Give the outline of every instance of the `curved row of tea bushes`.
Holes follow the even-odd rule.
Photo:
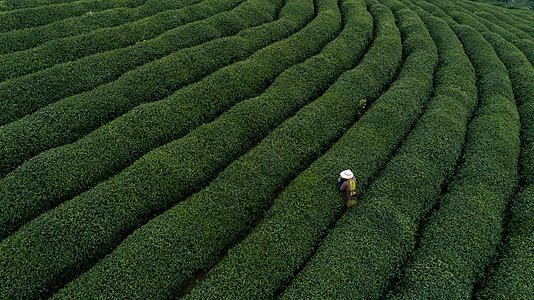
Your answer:
[[[135,8],[128,8],[120,7],[98,12],[93,12],[85,14],[81,16],[69,18],[42,26],[10,31],[0,34],[0,54],[4,54],[12,52],[26,50],[52,40],[78,35],[86,33],[103,28],[116,26],[148,17],[161,11],[182,8],[200,2],[199,0],[186,1],[164,0],[149,0],[144,4]]]
[[[396,105],[394,96],[382,96],[343,137],[323,156],[317,160],[286,187],[267,213],[262,223],[241,243],[231,249],[227,255],[187,297],[192,299],[233,298],[269,299],[287,283],[312,253],[324,232],[341,212],[344,202],[335,187],[337,172],[355,162],[361,163],[360,168],[353,168],[358,177],[360,189],[387,159],[402,135],[402,128],[407,131],[406,124],[397,118],[388,119],[392,109],[385,108]],[[346,73],[337,81],[340,87],[350,90],[350,97],[354,99],[374,99],[392,78],[394,71],[400,62],[401,44],[399,32],[395,25],[395,20],[389,8],[379,4],[372,4],[370,9],[376,22],[376,36],[369,51],[357,68]],[[336,97],[337,88],[325,93],[324,97]],[[371,70],[381,69],[388,66],[380,75]],[[401,82],[395,84],[401,86]]]
[[[506,51],[502,50],[497,52],[502,59],[506,60],[506,62],[503,61],[507,68],[513,84],[513,89],[519,105],[529,102],[531,97],[534,97],[534,78],[530,71],[532,66],[528,60],[514,45],[509,43],[504,40],[504,35],[498,34],[502,32],[491,33],[486,30],[478,30],[483,33],[487,41],[491,42],[493,47],[506,47]],[[527,134],[526,139],[522,142],[525,146],[521,149],[526,153],[521,155],[521,172],[523,177],[534,178],[534,168],[534,158],[531,154],[534,150],[534,137],[530,136],[532,134]],[[520,113],[525,122],[529,122],[532,103],[524,106],[528,112]],[[533,51],[531,47],[534,46],[534,42],[528,40],[524,40],[518,44],[523,43],[525,51]],[[471,26],[476,29],[472,20],[467,19],[457,20],[462,24]]]
[[[492,13],[486,13],[484,16],[490,15],[490,18],[494,24],[501,26],[515,35],[520,38],[532,39],[532,35],[528,32],[532,32],[534,28],[526,27],[524,22],[518,22],[509,18],[509,14],[507,15],[503,14],[500,10],[496,11],[489,11]],[[462,2],[455,2],[455,6],[456,5],[465,9],[469,13],[483,11],[483,6],[479,4],[474,8],[467,5],[462,4]]]
[[[114,118],[143,103],[155,101],[168,96],[178,89],[194,82],[222,67],[246,58],[256,51],[293,33],[306,23],[313,13],[296,16],[288,11],[285,17],[274,22],[245,30],[234,36],[217,39],[194,47],[181,50],[125,73],[118,80],[99,86],[91,91],[64,98],[16,121],[0,127],[0,171],[2,175],[12,170],[26,160],[45,150],[75,141]],[[232,16],[245,28],[271,21],[281,0],[269,1],[251,0],[253,5],[244,5],[246,14],[242,17]],[[112,60],[120,53],[116,53],[111,57],[104,57],[109,64],[104,70],[111,70],[115,65]],[[89,68],[96,70],[102,61],[95,62],[88,60]],[[156,53],[152,47],[144,47],[140,54]],[[210,25],[206,29],[219,32],[214,26]],[[264,9],[270,9],[269,13],[259,13]],[[84,73],[78,73],[77,76],[88,76]],[[78,64],[82,68],[88,65]]]
[[[409,7],[411,7],[414,5],[421,8],[435,16],[439,18],[440,18],[446,22],[451,26],[456,23],[453,18],[448,15],[439,7],[426,1],[422,0],[401,0],[401,2]],[[415,9],[417,8],[413,8],[411,9]]]
[[[5,278],[5,291],[1,291],[9,297],[41,297],[87,270],[114,248],[132,231],[159,213],[180,201],[201,187],[214,176],[200,168],[204,161],[210,159],[194,156],[211,147],[211,141],[221,143],[218,138],[220,131],[210,131],[211,127],[209,123],[200,129],[208,139],[208,143],[198,144],[194,142],[198,136],[192,134],[152,151],[138,160],[130,167],[113,178],[41,215],[4,240],[0,245],[0,277]],[[271,45],[277,59],[283,58],[297,61],[307,48],[320,48],[320,43],[329,38],[335,30],[335,20],[339,20],[339,11],[335,0],[317,2],[318,16],[302,30],[284,41]],[[304,2],[296,0],[298,6],[292,5],[291,13],[302,15]],[[265,124],[249,121],[247,125],[260,127]],[[308,6],[313,12],[313,1],[308,1]],[[211,154],[213,160],[218,159],[217,152]],[[241,115],[234,116],[232,120],[240,121]],[[271,113],[276,117],[276,110]],[[227,145],[230,150],[233,145]]]
[[[517,35],[516,35],[505,28],[508,26],[500,25],[499,26],[498,22],[493,21],[493,16],[492,16],[487,13],[480,13],[476,12],[478,13],[474,13],[474,16],[481,22],[492,32],[494,32],[498,34],[508,41],[511,42],[518,39]]]
[[[91,297],[96,289],[106,297],[112,297],[112,291],[122,290],[128,286],[135,285],[127,294],[127,298],[134,294],[153,299],[155,291],[159,294],[176,295],[196,270],[209,267],[220,252],[231,245],[239,235],[244,233],[250,225],[268,205],[277,191],[298,174],[298,170],[310,162],[352,123],[360,109],[359,99],[337,96],[345,94],[346,90],[334,84],[336,93],[327,91],[325,95],[298,111],[296,115],[287,120],[249,152],[233,163],[214,179],[208,187],[161,215],[133,233],[111,254],[102,260],[92,269],[79,277],[56,295],[60,299]],[[263,111],[279,113],[273,106],[283,107],[294,101],[299,102],[310,96],[306,90],[317,84],[316,79],[308,82],[309,74],[318,74],[317,63],[323,64],[329,62],[338,67],[344,63],[350,66],[352,61],[346,57],[336,62],[338,55],[344,56],[351,47],[360,54],[366,49],[364,41],[371,39],[372,19],[361,14],[366,10],[362,4],[356,11],[346,4],[342,4],[346,19],[345,26],[364,26],[365,32],[357,34],[361,27],[346,30],[320,54],[293,69],[292,73],[297,76],[286,77],[276,83],[276,93],[268,92],[265,100],[273,101],[273,97],[284,99],[265,105],[257,102],[254,114],[240,114],[242,126],[253,123]],[[221,139],[229,139],[233,134],[229,131],[244,130],[232,126],[221,132]],[[360,42],[356,45],[346,44],[347,38],[351,40],[356,37]],[[106,274],[111,272],[116,275],[112,281]],[[163,242],[158,238],[163,236],[172,243]],[[286,97],[279,95],[284,91],[291,91]],[[366,25],[357,19],[367,18]],[[219,152],[216,147],[208,152]],[[363,33],[367,38],[357,37]],[[139,266],[140,261],[147,262]],[[228,141],[233,145],[238,142]],[[136,253],[134,258],[130,253]],[[244,297],[250,299],[251,295]]]
[[[183,25],[169,31],[156,38],[128,47],[113,50],[88,56],[76,61],[59,64],[47,69],[38,72],[0,83],[0,126],[12,122],[47,105],[68,97],[87,97],[79,94],[115,80],[130,70],[135,73],[148,66],[156,60],[164,61],[184,54],[206,46],[201,44],[224,37],[234,35],[241,30],[274,20],[282,1],[260,1],[252,0],[243,3],[232,10],[220,13],[203,20]],[[236,4],[235,0],[224,0],[231,7]],[[228,26],[220,26],[225,19]],[[195,45],[199,46],[192,49],[183,49]],[[190,10],[187,8],[181,11],[182,14]],[[284,31],[284,38],[289,32]],[[227,6],[221,3],[221,7]]]
[[[520,40],[515,40],[511,42],[523,53],[533,66],[534,66],[534,41],[525,39],[518,39]]]
[[[417,225],[438,200],[442,189],[453,173],[464,143],[468,122],[477,104],[475,72],[457,37],[444,21],[419,11],[438,47],[440,56],[435,85],[434,96],[426,106],[426,110],[393,158],[362,196],[358,205],[345,213],[323,241],[316,254],[298,275],[283,295],[282,299],[328,298],[343,299],[380,299],[390,283],[399,274],[403,264],[416,244]]]
[[[0,12],[0,33],[23,28],[39,26],[47,24],[70,17],[82,15],[90,11],[97,11],[120,7],[135,7],[143,4],[148,0],[111,0],[107,1],[95,0],[88,0],[86,1],[78,1],[70,3],[48,5],[39,7],[18,9],[8,11]]]
[[[90,133],[74,143],[46,151],[29,160],[0,180],[0,237],[4,237],[23,224],[48,209],[88,189],[115,174],[149,151],[184,135],[194,128],[212,120],[219,114],[240,101],[258,95],[285,69],[318,52],[330,35],[326,35],[311,43],[304,43],[302,36],[315,35],[317,25],[260,50],[247,59],[221,69],[201,80],[178,91],[166,99],[137,107],[120,117]],[[300,12],[301,26],[313,13],[313,3],[308,1],[308,16]],[[284,18],[294,17],[289,14],[284,13]]]
[[[428,222],[421,231],[420,247],[414,251],[396,290],[391,298],[396,299],[430,298],[465,299],[471,298],[474,286],[481,277],[496,254],[496,248],[502,237],[503,218],[507,203],[518,187],[518,160],[520,148],[519,135],[520,125],[511,85],[506,69],[491,46],[480,33],[468,26],[462,25],[452,27],[460,39],[476,71],[480,105],[469,127],[465,148],[461,163],[445,194],[441,199],[439,209],[431,215]]]
[[[10,53],[0,56],[0,81],[15,78],[42,70],[64,62],[74,61],[87,56],[99,53],[127,47],[148,40],[153,39],[165,32],[188,23],[207,18],[215,14],[234,8],[244,0],[206,1],[194,5],[198,0],[188,0],[183,6],[192,5],[184,8],[164,11],[140,20],[110,28],[106,28],[71,37],[54,40],[28,50]],[[232,29],[242,28],[232,24],[230,20],[235,19],[235,12],[229,19],[228,12],[210,18],[203,22],[218,28],[223,28],[223,32]]]
[[[452,2],[445,0],[430,0],[430,1],[446,11],[449,14],[460,11],[470,16],[471,12],[466,9],[459,6],[457,2]],[[530,38],[530,36],[522,30],[521,30],[516,26],[506,26],[509,24],[499,20],[498,25],[504,26],[508,30],[514,34],[521,38]],[[474,23],[473,20],[468,20],[467,21],[465,17],[463,20],[457,19],[458,22],[464,24],[470,24],[473,28]],[[486,31],[488,29],[483,30],[479,26],[474,28],[481,32]],[[479,24],[481,22],[475,21]]]
[[[534,162],[534,69],[529,61],[516,47],[494,34],[484,33],[484,37],[493,47],[507,68],[519,106],[518,111],[521,118],[521,135],[520,180],[525,185],[521,192],[511,201],[509,215],[510,219],[506,229],[507,234],[503,242],[502,251],[496,266],[489,274],[484,282],[484,288],[477,293],[478,299],[502,299],[506,298],[527,299],[534,293]]]
[[[505,238],[505,242],[502,253],[502,257],[498,260],[496,268],[489,275],[484,284],[485,288],[480,291],[476,294],[477,299],[530,299],[534,293],[534,198],[534,183],[524,187],[520,193],[518,193],[512,201],[510,213],[511,217],[508,226],[508,234]]]
[[[26,50],[52,40],[76,35],[107,27],[116,26],[125,23],[135,21],[137,15],[134,8],[115,8],[95,13],[87,14],[76,17],[69,18],[45,25],[41,26],[9,31],[0,34],[0,54],[4,54],[19,51]]]
[[[439,1],[439,7],[446,13],[454,19],[457,23],[464,24],[468,24],[472,27],[480,32],[488,31],[489,29],[482,23],[476,19],[472,13],[466,12],[466,10],[454,4],[444,0],[436,0]]]
[[[508,25],[522,31],[526,33],[531,37],[533,37],[534,31],[534,19],[525,22],[525,20],[518,17],[513,14],[508,10],[504,10],[482,3],[475,3],[468,1],[462,1],[458,2],[455,2],[455,4],[464,8],[468,10],[473,13],[480,11],[485,12],[490,15],[497,20],[496,24],[503,26]]]
[[[477,19],[483,23],[492,31],[497,33],[502,36],[509,41],[512,41],[518,38],[517,34],[522,36],[526,36],[524,32],[520,32],[518,28],[511,25],[503,22],[499,19],[494,14],[483,9],[481,10],[477,9],[473,10],[466,6],[466,9],[470,10]]]
[[[512,84],[518,107],[518,112],[521,119],[521,139],[522,143],[521,147],[520,164],[520,174],[521,182],[525,184],[534,184],[534,69],[532,65],[524,54],[512,44],[508,42],[498,35],[493,33],[483,33],[484,38],[490,43],[506,67]]]
[[[0,7],[0,11],[4,11],[18,9],[36,7],[55,4],[63,3],[68,3],[73,2],[78,0],[4,0],[1,5]]]
[[[471,26],[472,27],[480,32],[492,31],[506,38],[507,40],[512,41],[519,38],[518,36],[525,38],[529,38],[528,34],[520,30],[516,27],[503,22],[492,15],[485,13],[481,13],[477,11],[474,13],[460,6],[458,2],[451,6],[455,6],[457,10],[461,10],[461,12],[452,12],[450,13],[458,23]]]

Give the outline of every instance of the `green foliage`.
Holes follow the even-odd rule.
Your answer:
[[[512,33],[521,38],[528,38],[532,37],[527,33],[532,31],[534,28],[530,28],[529,26],[525,26],[524,22],[521,22],[513,18],[511,14],[503,13],[502,10],[489,9],[488,6],[477,4],[473,8],[474,3],[469,4],[463,2],[452,2],[445,0],[438,0],[440,4],[447,3],[447,7],[470,14],[471,12],[480,11],[484,11],[489,12],[497,19],[496,24],[504,27]],[[480,27],[476,26],[473,20],[469,21],[464,18],[463,20],[458,20],[458,22],[465,25],[469,25],[482,32],[484,31]]]
[[[509,214],[510,220],[507,226],[507,232],[502,249],[502,253],[495,266],[484,281],[485,288],[478,293],[478,298],[483,299],[510,298],[518,299],[529,298],[534,292],[533,280],[534,276],[534,219],[532,214],[534,207],[534,123],[532,119],[534,112],[534,68],[524,55],[512,44],[507,42],[500,36],[490,33],[485,33],[484,37],[494,48],[507,68],[519,106],[518,111],[521,118],[521,134],[520,179],[526,185],[518,195],[512,200]]]
[[[380,298],[389,282],[399,271],[401,265],[414,246],[417,225],[439,196],[443,185],[452,174],[457,160],[461,153],[468,121],[476,105],[475,75],[471,65],[462,48],[461,44],[445,22],[419,11],[438,47],[440,56],[439,65],[436,76],[434,97],[430,101],[424,114],[404,141],[397,153],[362,196],[360,204],[344,214],[319,247],[316,254],[297,276],[282,298],[350,298],[373,299]],[[404,65],[402,71],[409,66]],[[398,19],[402,22],[401,14]],[[399,14],[405,11],[400,9]]]
[[[103,28],[116,26],[148,17],[166,9],[178,9],[183,8],[194,16],[200,14],[194,7],[201,5],[206,11],[196,17],[198,18],[202,15],[206,15],[217,8],[217,3],[209,2],[193,5],[201,1],[195,0],[191,2],[185,1],[161,0],[165,2],[151,0],[138,7],[132,8],[128,8],[120,7],[98,12],[89,12],[81,16],[69,18],[42,26],[10,31],[0,34],[0,54],[26,50],[52,40],[85,34]],[[224,5],[225,1],[219,3]],[[174,13],[169,11],[167,14]],[[2,74],[3,77],[8,74]]]
[[[231,244],[239,234],[243,233],[274,196],[277,190],[284,186],[291,178],[349,125],[359,110],[358,100],[347,97],[338,97],[339,93],[320,98],[299,111],[295,116],[287,120],[252,150],[231,165],[211,182],[210,186],[153,220],[133,234],[110,255],[98,265],[57,294],[63,298],[88,296],[95,288],[101,287],[106,290],[120,290],[134,282],[145,282],[145,278],[151,278],[151,289],[142,287],[144,297],[153,297],[148,290],[162,290],[168,284],[167,273],[178,279],[172,284],[173,290],[179,290],[195,269],[208,267],[218,253]],[[372,24],[368,23],[365,31],[358,35],[344,31],[318,55],[283,73],[267,91],[255,100],[243,102],[243,106],[253,103],[268,110],[281,112],[290,102],[302,102],[312,85],[307,85],[303,79],[321,77],[352,62],[365,50],[366,43],[371,37]],[[176,242],[157,253],[160,258],[156,261],[150,259],[154,254],[154,249],[162,249],[159,239],[146,239],[149,231],[151,236],[165,236]],[[258,119],[262,124],[266,116],[258,117],[261,112],[256,107],[254,114],[239,114],[247,119],[242,122],[250,125],[249,119]],[[106,273],[110,271],[119,274],[113,281],[106,280]],[[351,59],[342,58],[348,47],[354,49]],[[137,263],[140,259],[154,263],[145,264],[141,273]],[[228,127],[232,131],[241,130],[252,132],[246,128]],[[198,241],[199,245],[193,245],[189,241]],[[197,224],[202,224],[203,231],[198,229]],[[245,293],[248,298],[258,296]],[[135,259],[131,259],[131,253],[136,253]],[[325,58],[331,63],[324,65]],[[223,118],[228,114],[223,114],[218,120]],[[209,228],[219,228],[213,232]],[[170,225],[161,227],[165,223]]]
[[[137,21],[124,24],[114,27],[101,29],[71,37],[55,39],[37,47],[28,50],[15,52],[0,56],[0,81],[18,77],[51,67],[57,64],[76,60],[94,54],[127,47],[136,43],[154,38],[161,34],[178,26],[204,18],[218,12],[231,9],[243,0],[223,1],[221,5],[217,5],[211,1],[204,2],[194,5],[198,0],[181,1],[182,5],[176,7],[193,5],[185,8],[161,12]]]
[[[519,120],[514,101],[511,84],[504,66],[495,53],[491,46],[478,32],[467,26],[454,26],[454,30],[460,39],[476,71],[480,104],[474,117],[469,126],[466,144],[461,164],[440,203],[438,210],[433,213],[421,233],[420,248],[413,252],[412,258],[406,267],[404,276],[398,284],[398,290],[393,298],[409,299],[418,298],[442,298],[465,299],[470,297],[475,284],[480,278],[496,253],[496,247],[501,238],[504,212],[508,201],[517,187],[517,167],[519,151]]]
[[[3,277],[8,279],[10,288],[6,292],[8,296],[40,296],[58,282],[64,282],[89,268],[112,249],[129,232],[139,226],[156,213],[180,201],[213,177],[222,166],[221,162],[230,161],[243,145],[239,138],[254,140],[254,134],[260,134],[271,127],[273,120],[283,120],[276,112],[277,103],[267,106],[263,102],[253,99],[238,106],[219,118],[216,122],[204,125],[187,136],[157,149],[144,156],[130,167],[110,180],[103,182],[91,190],[45,213],[22,228],[18,232],[4,240],[0,248]],[[286,63],[293,64],[301,59],[306,53],[318,51],[322,45],[336,33],[339,26],[339,13],[334,15],[332,8],[338,9],[334,0],[319,5],[320,10],[316,19],[303,29],[287,39],[269,46],[263,52],[262,60],[268,60],[270,55],[280,57],[284,52]],[[54,233],[56,242],[50,243],[47,238],[35,233],[44,231]],[[165,296],[170,291],[156,289],[151,292]],[[191,220],[195,215],[188,211],[181,220]],[[228,131],[226,136],[220,135],[222,128],[233,128],[237,131]],[[9,253],[9,249],[22,248],[29,250]],[[233,173],[242,181],[243,172]],[[47,265],[42,268],[29,267],[43,264]],[[294,20],[298,16],[283,15]],[[79,220],[92,220],[91,224]],[[308,2],[308,7],[312,8],[312,2]],[[79,232],[74,237],[72,231]],[[288,100],[280,97],[279,101]],[[210,200],[209,207],[214,205]]]
[[[186,49],[181,52],[177,50],[207,42],[216,39],[235,34],[239,31],[252,26],[256,26],[267,21],[272,21],[282,1],[252,1],[252,3],[246,2],[231,11],[218,14],[207,19],[180,26],[161,35],[157,38],[139,43],[133,46],[95,54],[76,61],[56,65],[48,69],[0,83],[1,102],[0,125],[12,122],[25,115],[56,101],[72,101],[64,98],[84,92],[111,81],[115,80],[129,70],[139,67],[134,73],[156,63],[154,60],[165,61],[169,64],[173,57],[180,56],[185,52],[193,52],[200,47],[208,47],[209,44],[192,49]],[[233,27],[221,28],[219,23],[220,18],[227,19],[234,18]],[[177,11],[176,17],[182,16],[186,20],[193,16],[184,14],[192,11],[188,9]],[[228,8],[235,5],[235,0],[228,0],[221,7]],[[114,86],[115,82],[107,85],[104,89]],[[118,78],[119,82],[125,78]],[[263,41],[260,35],[259,42]],[[246,44],[241,47],[246,49]],[[258,45],[255,49],[262,48]],[[231,52],[226,56],[232,56]]]
[[[214,40],[194,47],[182,50],[123,74],[118,80],[98,87],[91,91],[69,97],[45,107],[34,113],[0,128],[0,174],[6,174],[27,159],[47,149],[72,142],[132,108],[143,103],[157,100],[170,95],[177,89],[198,80],[220,68],[251,55],[254,51],[288,35],[298,29],[297,20],[304,22],[305,16],[295,20],[281,19],[273,25],[270,31],[263,27],[251,30],[245,30],[238,35]],[[281,1],[270,3],[262,1],[255,1],[250,5],[244,5],[243,9],[255,16],[241,20],[243,28],[260,24],[271,19],[276,12],[276,7]],[[115,53],[110,57],[104,56],[105,60],[95,60],[87,64],[95,70],[100,66],[102,71],[110,70],[117,66],[114,61],[120,53]],[[202,38],[200,32],[220,32],[213,25],[201,24],[201,30],[184,30],[186,40],[189,34],[197,34],[193,39]],[[149,53],[156,54],[153,48],[148,45],[136,53],[142,57]],[[70,70],[61,70],[56,78],[64,85],[72,84],[69,77],[63,78],[59,75]],[[76,76],[92,79],[87,73],[75,72]],[[18,105],[3,103],[6,108],[17,109]],[[257,13],[270,7],[270,14]],[[27,109],[30,105],[24,102],[19,104]],[[185,38],[180,34],[173,38],[178,39]],[[108,61],[107,67],[99,64]],[[79,67],[86,68],[87,66],[80,63]],[[47,81],[41,77],[39,81]]]
[[[59,203],[74,196],[123,169],[148,151],[183,136],[196,127],[210,121],[233,105],[247,98],[256,96],[283,70],[317,52],[324,43],[324,38],[331,34],[326,27],[324,33],[325,37],[318,38],[316,43],[302,44],[304,33],[259,50],[248,59],[223,68],[200,81],[178,91],[164,100],[139,106],[74,143],[46,151],[23,164],[0,181],[0,185],[5,192],[0,192],[0,205],[3,211],[0,215],[0,224],[5,226],[0,236],[4,236],[38,214]],[[294,26],[302,26],[312,14],[312,10],[308,9],[308,14],[299,13],[300,23],[287,23],[285,31],[274,25],[270,30],[276,30],[278,37],[283,37],[282,33],[295,30]],[[293,21],[297,20],[295,16],[285,14],[277,23],[281,23],[289,18]],[[271,34],[265,37],[269,40],[275,35]],[[286,59],[277,59],[284,53]],[[264,62],[271,62],[267,67]]]
[[[508,225],[508,234],[505,239],[501,257],[498,261],[496,266],[489,275],[485,282],[485,288],[480,291],[476,295],[478,299],[529,299],[534,293],[534,287],[533,283],[534,271],[534,185],[530,184],[522,189],[511,202],[511,218]]]
[[[424,298],[528,298],[533,294],[534,248],[532,209],[534,175],[534,15],[530,11],[505,9],[471,1],[435,0],[343,0],[4,0],[0,4],[0,299],[67,298],[174,298],[198,270],[210,271],[185,298],[191,299]],[[334,187],[338,171],[351,168],[358,177],[359,204],[347,211],[341,193]]]
[[[483,33],[484,37],[492,46],[506,67],[511,81],[518,106],[518,110],[521,120],[521,142],[520,171],[521,181],[526,184],[534,184],[534,83],[534,69],[531,64],[522,52],[517,49],[514,45],[506,41],[501,37],[493,33]]]
[[[0,33],[23,28],[39,26],[51,23],[60,20],[75,16],[83,15],[89,11],[98,11],[118,7],[135,7],[141,5],[148,0],[111,0],[107,1],[95,0],[89,0],[85,1],[77,1],[69,3],[48,5],[39,7],[18,9],[8,11],[0,12]]]
[[[77,1],[75,0],[4,0],[0,2],[2,2],[4,6],[4,10],[11,10],[15,9],[26,8],[42,6],[61,3],[67,3]]]

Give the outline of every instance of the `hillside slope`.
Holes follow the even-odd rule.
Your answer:
[[[534,12],[469,1],[433,0],[6,0],[0,2],[0,299],[521,299],[534,294]],[[357,180],[358,204],[349,209],[336,185],[340,172],[351,168]]]

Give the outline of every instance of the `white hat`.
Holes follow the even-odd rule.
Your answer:
[[[349,179],[353,177],[354,176],[352,172],[350,171],[352,170],[345,170],[340,173],[340,176],[345,179]]]

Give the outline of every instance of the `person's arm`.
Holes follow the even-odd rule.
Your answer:
[[[343,183],[343,179],[342,181],[340,176],[337,180],[337,189],[341,191],[341,184]]]
[[[337,184],[337,189],[343,192],[347,187],[347,180],[340,178]]]

